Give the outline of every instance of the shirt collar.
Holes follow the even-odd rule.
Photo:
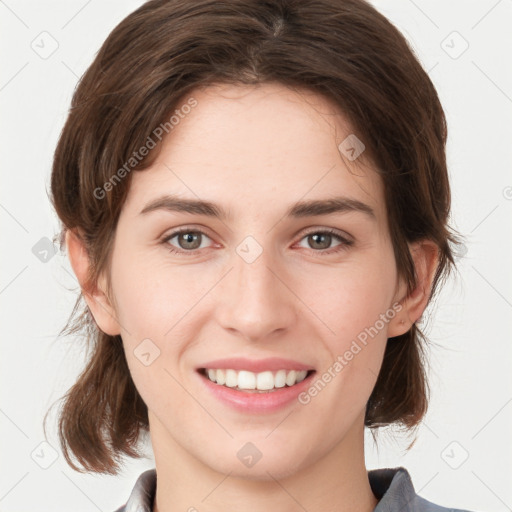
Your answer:
[[[401,508],[409,512],[413,512],[419,509],[416,502],[417,497],[408,471],[404,467],[375,469],[367,472],[372,491],[379,501],[373,512],[391,512]],[[153,468],[142,473],[138,478],[125,506],[115,512],[152,512],[153,503],[156,490],[156,469]]]
[[[386,468],[376,469],[368,471],[368,476],[371,488],[376,498],[380,500],[374,510],[374,512],[390,512],[399,510],[413,512],[422,510],[418,504],[417,497],[412,481],[408,472],[404,467],[397,467],[395,468]]]

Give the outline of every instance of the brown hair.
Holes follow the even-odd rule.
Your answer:
[[[275,82],[291,88],[308,89],[334,102],[346,116],[356,134],[366,144],[365,156],[371,159],[383,179],[390,231],[398,271],[412,292],[416,285],[416,273],[407,243],[426,238],[435,242],[441,251],[430,299],[435,293],[438,282],[455,267],[451,244],[457,243],[457,234],[449,227],[450,193],[445,151],[447,132],[445,116],[434,86],[401,33],[370,4],[362,0],[151,0],[126,17],[110,34],[74,91],[71,108],[55,152],[51,181],[52,203],[63,225],[59,237],[62,250],[66,229],[74,230],[85,243],[91,263],[88,282],[95,283],[101,274],[109,275],[111,250],[119,215],[130,186],[132,170],[145,170],[157,157],[160,144],[140,160],[132,160],[158,126],[164,126],[181,101],[195,89],[217,83],[252,84]],[[126,361],[121,338],[101,333],[80,293],[67,325],[59,334],[84,333],[92,354],[82,374],[65,396],[59,419],[59,437],[68,465],[82,472],[70,459],[71,451],[86,471],[116,474],[122,456],[141,457],[136,447],[148,427],[147,408],[134,386]],[[428,394],[423,347],[428,340],[416,324],[406,333],[387,342],[383,365],[366,408],[365,425],[372,429],[396,423],[411,429],[419,424],[427,409]],[[112,180],[123,166],[126,172],[114,184]]]

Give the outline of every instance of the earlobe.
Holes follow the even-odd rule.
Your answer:
[[[66,247],[72,268],[79,282],[83,296],[99,328],[107,334],[112,336],[120,334],[120,325],[116,318],[115,310],[111,304],[106,293],[106,284],[104,278],[97,283],[90,283],[89,276],[90,260],[83,240],[78,233],[68,229],[66,233]]]
[[[439,252],[438,246],[433,242],[429,240],[424,240],[416,242],[410,246],[411,253],[415,266],[417,277],[417,285],[413,291],[404,297],[403,288],[400,289],[403,295],[398,298],[402,308],[393,320],[389,323],[388,330],[388,337],[394,337],[406,333],[414,323],[416,323],[423,313],[429,301],[432,289],[433,281],[438,264]]]

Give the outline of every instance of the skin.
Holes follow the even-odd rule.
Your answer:
[[[119,219],[112,256],[111,280],[114,297],[108,301],[105,275],[93,286],[86,285],[88,258],[78,238],[69,232],[67,238],[68,255],[98,326],[107,334],[122,336],[131,375],[149,411],[150,434],[158,477],[154,511],[172,512],[193,507],[202,512],[227,511],[267,512],[271,508],[285,512],[372,511],[379,502],[371,491],[364,462],[364,411],[382,363],[387,338],[405,333],[422,314],[427,304],[438,255],[435,244],[426,240],[410,246],[419,278],[416,290],[407,296],[405,283],[399,280],[388,229],[382,182],[362,156],[352,162],[342,157],[337,145],[353,132],[345,118],[325,99],[309,92],[298,93],[275,83],[261,86],[212,86],[191,94],[199,104],[172,129],[154,165],[142,172],[133,172],[131,187]],[[307,363],[321,375],[349,348],[352,341],[398,301],[403,308],[377,334],[306,406],[296,402],[273,414],[245,414],[235,411],[206,393],[194,369],[206,360],[241,355],[249,358],[284,357]],[[286,209],[295,201],[327,198],[340,195],[360,200],[375,209],[375,219],[357,211],[295,219],[283,217]],[[164,192],[218,203],[232,215],[224,221],[202,215],[160,210],[141,215],[144,205]],[[205,232],[194,255],[169,253],[169,246],[187,252],[186,238],[161,241],[181,225]],[[331,227],[355,242],[336,253],[321,254],[341,246],[336,236],[316,246],[310,235]],[[248,264],[235,249],[250,234],[264,250],[256,260]],[[149,366],[143,365],[133,352],[148,337],[161,352]],[[251,441],[263,455],[252,468],[241,463],[236,452]]]

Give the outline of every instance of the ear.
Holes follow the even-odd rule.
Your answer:
[[[438,264],[439,252],[439,248],[433,241],[427,240],[422,240],[412,244],[409,246],[414,263],[417,275],[417,286],[408,296],[405,282],[400,283],[399,291],[395,297],[396,301],[400,302],[402,308],[388,324],[388,337],[394,337],[406,333],[411,327],[422,315],[428,303],[432,289],[433,281]]]
[[[120,334],[120,326],[116,318],[115,309],[111,304],[106,293],[106,279],[102,275],[97,284],[88,281],[88,274],[90,266],[90,262],[86,248],[82,239],[79,235],[72,230],[68,229],[66,233],[66,246],[72,268],[79,282],[82,293],[99,328],[105,333],[112,336]]]

